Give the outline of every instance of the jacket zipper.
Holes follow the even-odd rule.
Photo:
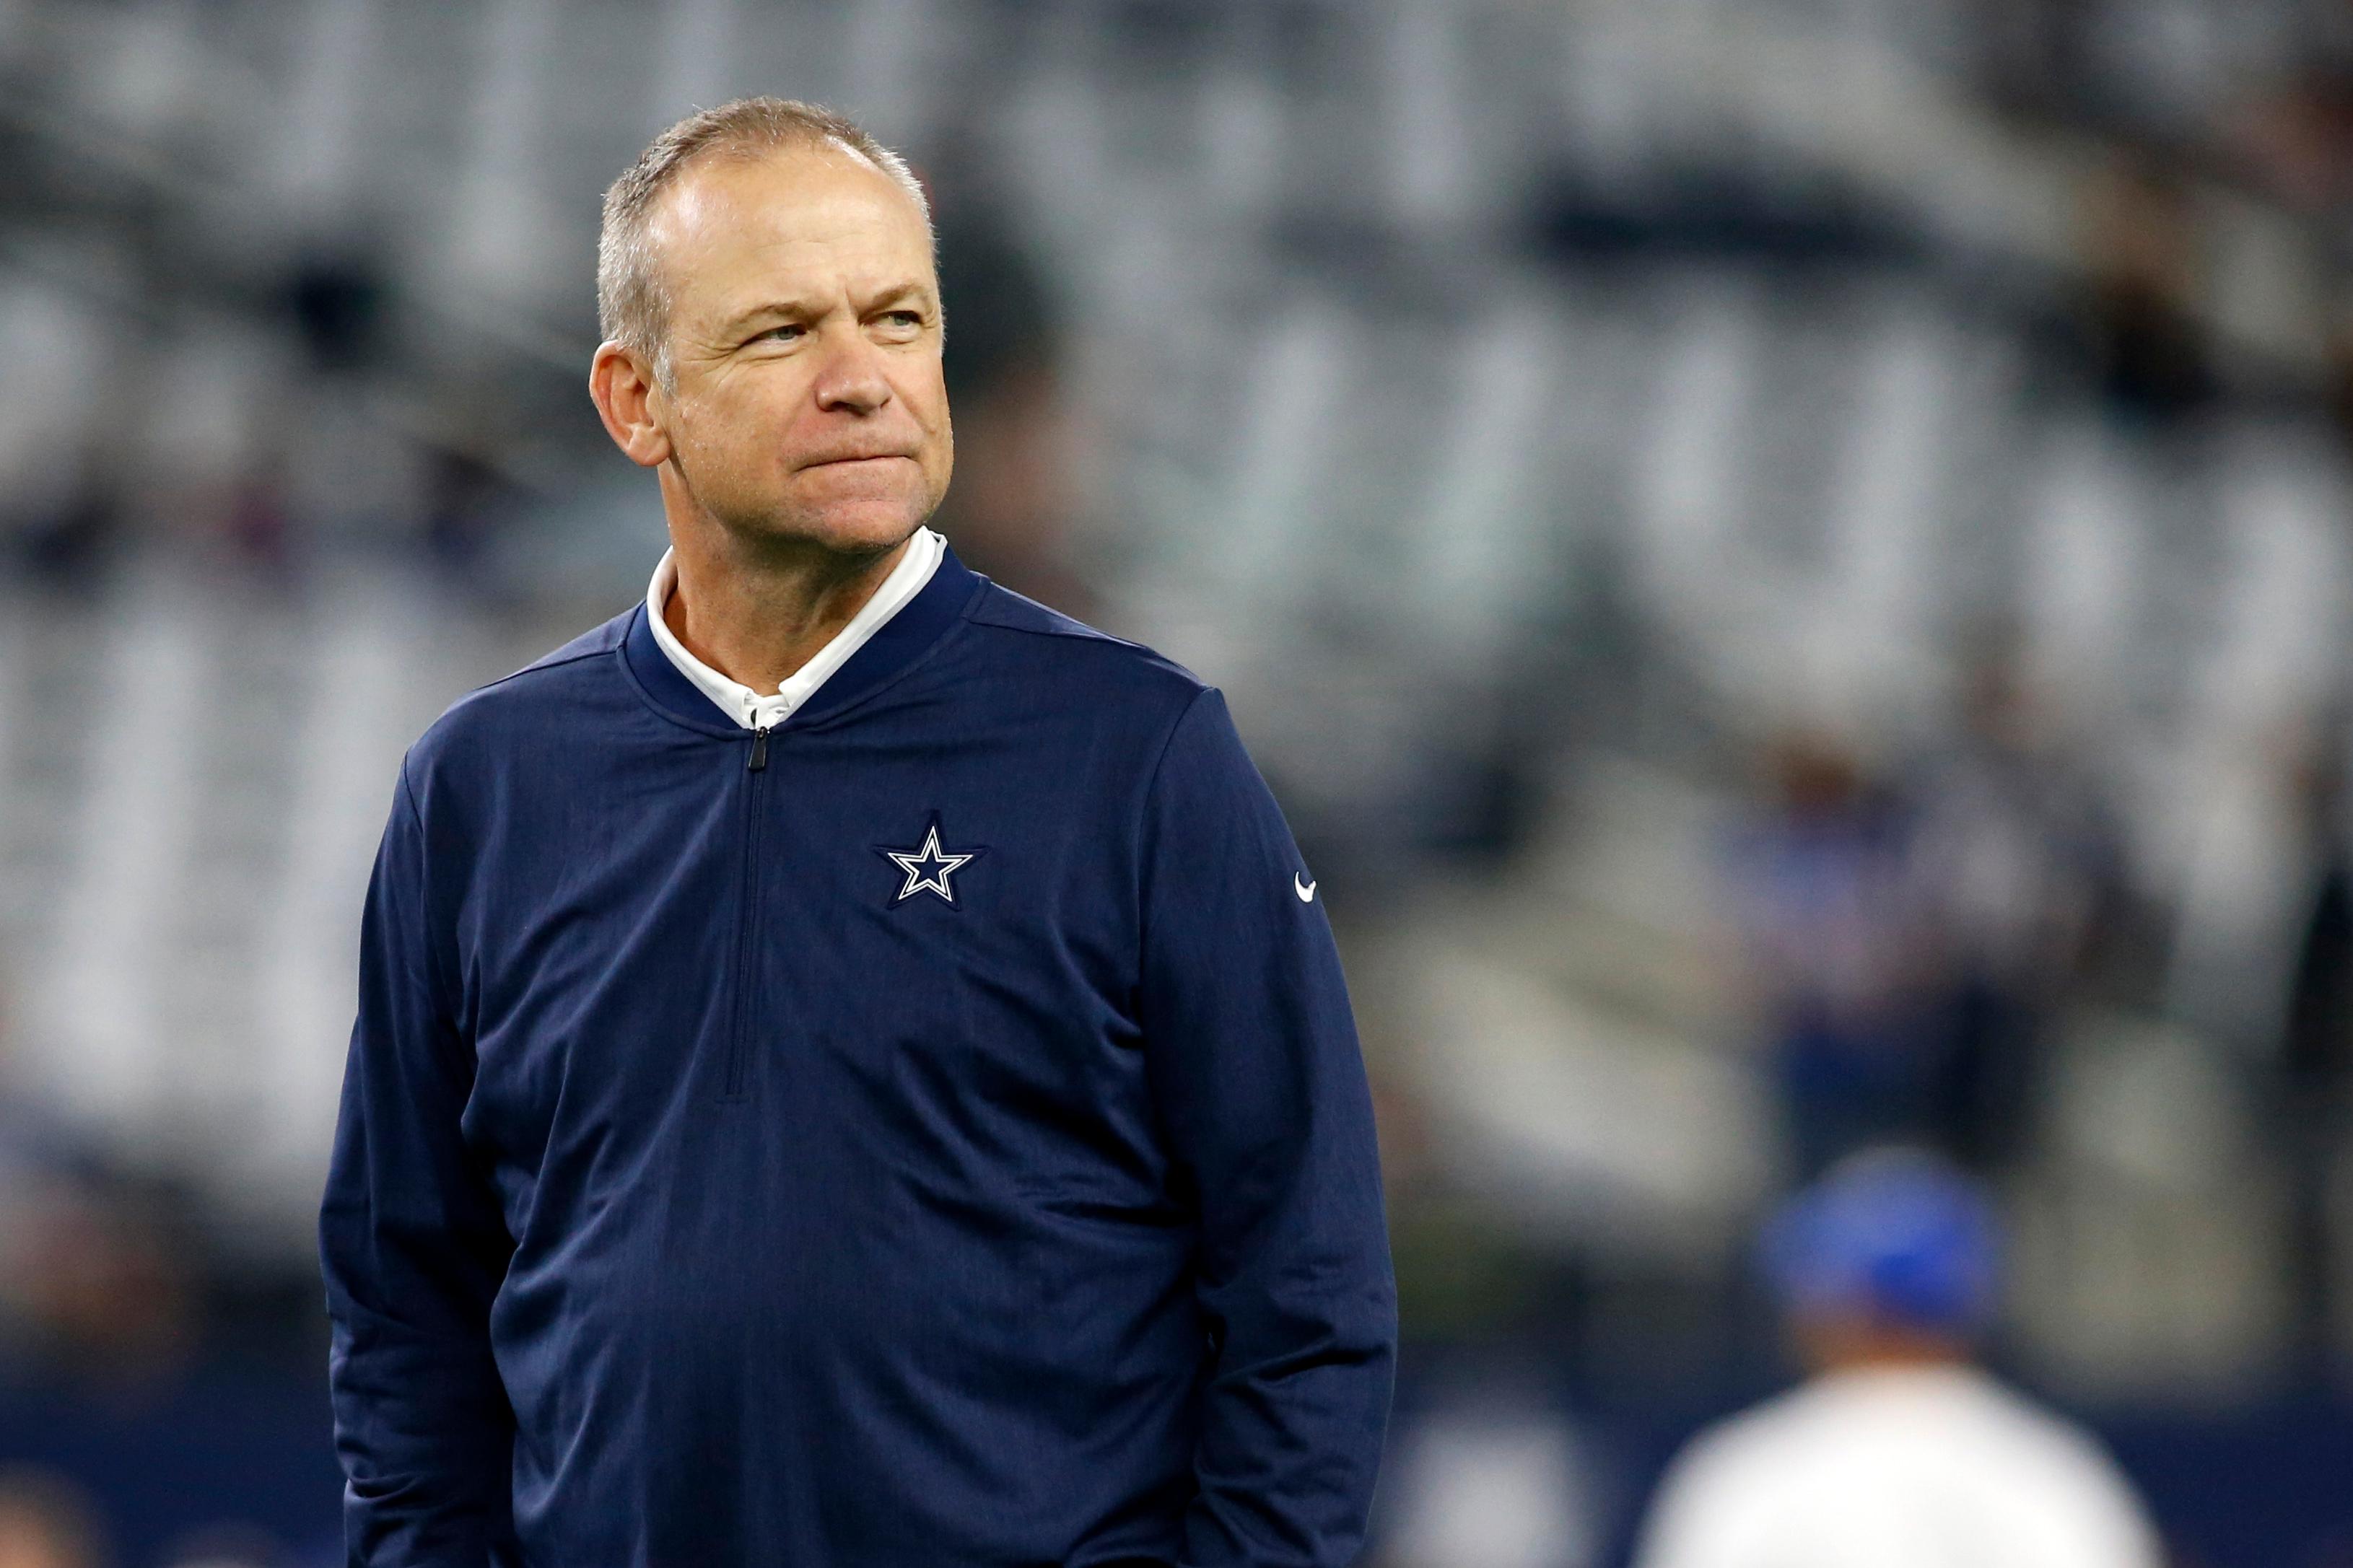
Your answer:
[[[735,956],[733,1013],[726,1062],[724,1100],[732,1102],[743,1100],[751,1017],[761,886],[762,803],[767,768],[769,727],[754,728],[747,758],[746,819],[744,836],[737,952]]]

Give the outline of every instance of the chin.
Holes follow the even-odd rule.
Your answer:
[[[789,537],[847,554],[877,552],[892,549],[911,536],[929,514],[929,510],[902,501],[894,504],[869,503],[828,506],[777,520],[767,531],[775,537]]]
[[[795,499],[804,536],[846,552],[892,549],[909,537],[935,510],[938,499],[927,485],[911,484],[903,474],[860,476],[866,481],[807,487]]]
[[[929,483],[908,483],[910,475],[872,474],[828,476],[825,482],[812,483],[807,474],[776,492],[738,494],[727,510],[725,527],[749,542],[755,540],[770,544],[800,543],[849,555],[891,551],[904,541],[934,511],[939,499]]]

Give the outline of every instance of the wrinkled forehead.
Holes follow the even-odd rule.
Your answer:
[[[732,287],[808,271],[861,275],[877,283],[890,273],[934,285],[933,235],[925,214],[899,183],[853,149],[830,142],[752,149],[721,149],[703,153],[681,171],[652,213],[646,234],[652,264],[660,269],[674,308],[709,286]]]

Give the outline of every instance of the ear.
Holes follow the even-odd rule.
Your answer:
[[[657,467],[670,458],[672,450],[670,437],[657,418],[657,403],[661,395],[650,367],[617,342],[607,341],[599,346],[593,360],[589,384],[590,395],[611,438],[632,461],[646,467]]]

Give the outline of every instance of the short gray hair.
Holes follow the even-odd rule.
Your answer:
[[[649,241],[652,213],[660,196],[689,163],[704,155],[754,157],[787,147],[833,147],[865,160],[907,192],[929,226],[932,218],[925,193],[903,159],[847,118],[822,106],[762,95],[741,99],[688,116],[662,131],[606,193],[598,249],[597,303],[602,335],[649,361],[666,387],[671,383],[668,328],[672,304],[669,282]]]

